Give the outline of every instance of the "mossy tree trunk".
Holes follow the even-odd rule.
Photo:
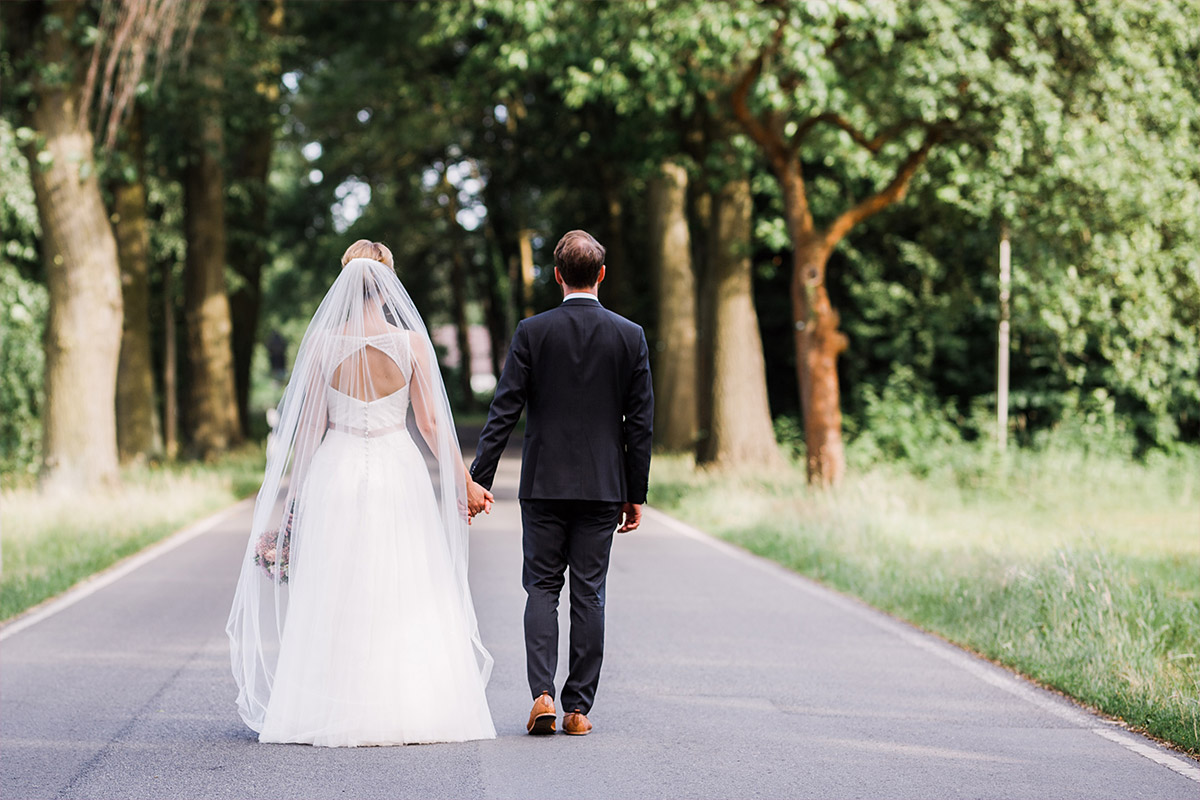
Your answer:
[[[223,451],[241,440],[234,379],[231,311],[225,283],[226,249],[224,145],[221,102],[223,81],[214,57],[212,41],[197,43],[192,75],[199,93],[184,179],[186,258],[184,288],[184,322],[186,329],[188,381],[184,413],[191,446],[197,455],[206,457]]]
[[[775,467],[782,463],[776,443],[767,397],[765,364],[752,287],[752,261],[750,255],[753,206],[748,175],[742,175],[726,182],[715,195],[712,213],[712,234],[706,290],[711,293],[712,339],[711,421],[708,434],[698,454],[698,463],[724,468]]]
[[[656,286],[657,304],[657,337],[653,375],[655,383],[655,444],[668,451],[682,451],[695,446],[698,427],[697,399],[698,387],[697,360],[697,296],[691,254],[691,240],[687,216],[688,175],[686,169],[669,159],[661,164],[658,173],[649,183],[648,210],[650,229],[650,260]]]
[[[63,2],[45,6],[24,5],[17,23],[23,30],[8,33],[37,48],[40,63],[60,65],[56,74],[34,68],[31,103],[23,120],[38,136],[26,149],[42,232],[42,251],[49,297],[49,310],[45,338],[45,390],[42,483],[47,490],[75,490],[118,480],[115,395],[122,326],[122,298],[117,246],[100,190],[94,157],[94,140],[86,120],[80,120],[79,104],[85,79],[86,55],[72,39],[81,2]]]
[[[277,123],[281,66],[277,49],[266,43],[260,48],[265,55],[252,65],[257,107],[250,117],[250,125],[235,163],[234,180],[241,184],[249,201],[249,208],[234,221],[239,236],[228,254],[230,266],[239,279],[236,288],[229,295],[232,319],[232,341],[238,416],[242,434],[248,436],[250,432],[249,396],[253,353],[257,343],[261,306],[262,271],[267,259],[269,194],[268,181]],[[264,40],[276,39],[283,34],[284,16],[283,0],[271,0],[257,4],[258,24]]]
[[[120,458],[124,461],[143,461],[158,454],[162,448],[155,398],[150,319],[149,254],[149,233],[144,176],[144,145],[141,110],[136,106],[125,127],[121,152],[127,172],[112,183],[113,209],[113,227],[119,256],[124,314],[116,394],[117,439]]]

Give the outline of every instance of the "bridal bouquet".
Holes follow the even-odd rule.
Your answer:
[[[288,570],[292,521],[292,514],[289,512],[283,527],[282,541],[280,542],[279,529],[270,529],[263,532],[256,543],[254,561],[255,565],[262,567],[268,577],[274,580],[277,568],[280,582],[288,583]]]

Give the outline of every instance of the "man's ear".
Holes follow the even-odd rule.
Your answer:
[[[554,274],[555,282],[560,285],[564,285],[563,280],[558,268],[557,269],[557,265],[554,269]]]
[[[599,271],[596,283],[598,285],[604,281],[606,274],[606,267],[603,263]]]

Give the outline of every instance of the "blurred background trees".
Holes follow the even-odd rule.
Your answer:
[[[908,2],[550,2],[308,3],[28,2],[1,8],[0,107],[0,472],[74,486],[113,480],[121,461],[209,455],[265,433],[265,413],[281,391],[266,343],[295,345],[351,241],[364,237],[391,245],[400,275],[436,336],[457,413],[483,408],[517,319],[555,303],[551,249],[566,229],[588,228],[609,248],[604,304],[646,326],[652,345],[658,404],[656,444],[720,468],[779,463],[778,439],[802,457],[812,482],[835,483],[855,457],[923,461],[941,442],[994,438],[998,244],[1006,228],[1013,245],[1011,415],[1007,434],[1026,447],[1049,435],[1134,454],[1200,439],[1200,3]]]

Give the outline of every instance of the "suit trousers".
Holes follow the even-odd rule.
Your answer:
[[[567,713],[577,709],[586,714],[592,709],[603,657],[605,589],[613,536],[621,518],[622,502],[563,500],[521,500],[523,537],[523,585],[528,596],[524,616],[528,679],[534,699],[546,691],[555,696],[554,680],[558,658],[558,601],[564,585],[564,573],[570,569],[570,630],[569,673],[562,690],[560,707]]]

